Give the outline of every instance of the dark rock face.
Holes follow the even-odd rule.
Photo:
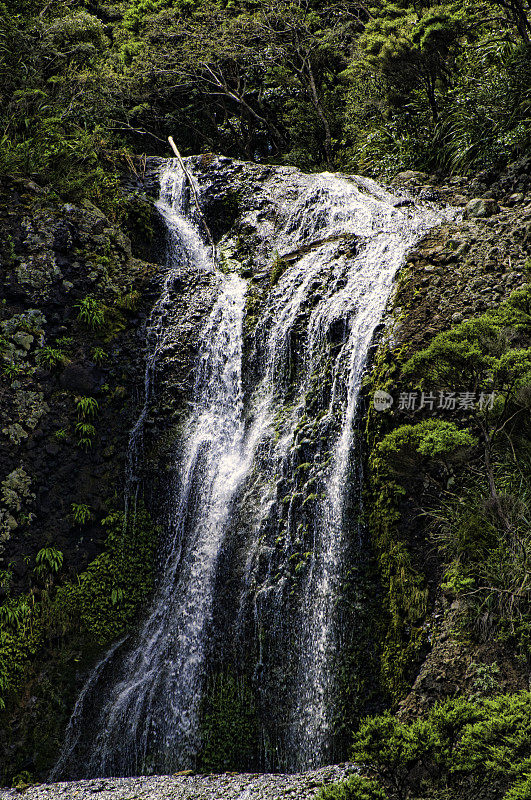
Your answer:
[[[73,363],[66,366],[60,375],[59,380],[60,386],[66,390],[72,392],[78,392],[84,394],[92,394],[102,382],[101,373],[98,375],[96,370],[90,367],[80,364]]]

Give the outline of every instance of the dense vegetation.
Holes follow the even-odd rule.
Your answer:
[[[156,532],[146,511],[140,508],[133,523],[124,531],[124,515],[120,511],[112,513],[102,521],[107,534],[103,552],[72,580],[62,579],[63,553],[54,547],[43,548],[38,552],[28,591],[11,597],[12,572],[10,568],[0,570],[0,585],[7,591],[7,599],[0,607],[0,712],[13,707],[24,688],[32,687],[41,725],[27,735],[26,747],[36,752],[36,769],[48,768],[60,742],[76,690],[76,671],[92,663],[95,655],[125,632],[153,586],[153,566],[156,544]],[[16,759],[14,765],[14,786],[32,777],[26,770],[18,768]],[[83,524],[90,512],[87,506],[80,505],[72,510],[78,524]],[[18,760],[23,766],[27,753],[18,753]],[[2,783],[7,776],[1,775]]]
[[[346,784],[323,791],[323,800],[453,798],[467,795],[512,799],[529,797],[529,742],[530,706],[528,692],[498,695],[501,673],[492,653],[505,654],[527,675],[531,661],[531,626],[529,581],[531,486],[529,411],[531,376],[531,285],[526,283],[503,303],[434,337],[427,348],[413,353],[392,348],[393,336],[383,343],[371,379],[371,388],[390,389],[393,385],[426,399],[425,407],[414,414],[370,414],[367,428],[370,450],[370,526],[378,554],[382,584],[387,596],[387,631],[382,650],[382,681],[395,707],[410,689],[426,646],[430,585],[435,578],[448,604],[457,609],[450,621],[450,636],[474,653],[490,647],[490,660],[479,664],[472,660],[461,680],[462,697],[438,704],[415,722],[400,721],[389,713],[364,720],[354,737],[353,757],[371,779],[355,776]],[[431,543],[431,579],[425,564],[420,566],[404,533],[403,520],[410,512]],[[430,402],[441,393],[449,399],[444,418],[433,414]],[[464,414],[461,399],[484,397]]]
[[[447,596],[463,598],[465,612],[462,624],[478,638],[503,638],[526,664],[531,663],[531,617],[529,613],[530,590],[527,564],[531,546],[529,522],[531,489],[529,410],[531,375],[531,327],[530,284],[513,293],[508,301],[435,337],[427,348],[402,361],[384,352],[376,372],[380,386],[387,387],[397,378],[408,392],[430,387],[430,393],[451,390],[454,400],[447,410],[453,420],[434,418],[428,402],[419,421],[385,430],[390,423],[379,421],[370,427],[373,444],[370,466],[374,498],[371,521],[374,537],[381,554],[381,571],[389,592],[390,623],[384,660],[384,680],[392,696],[398,701],[412,681],[407,667],[422,648],[425,634],[423,622],[429,590],[413,567],[406,547],[397,532],[402,500],[413,485],[422,505],[415,510],[419,520],[428,519],[433,543],[438,550],[443,570],[442,587]],[[463,390],[486,401],[465,417],[459,402]]]
[[[491,699],[461,698],[447,701],[434,707],[426,717],[410,723],[400,722],[390,714],[366,720],[354,738],[352,756],[372,778],[355,775],[344,783],[322,789],[319,800],[405,800],[409,798],[448,800],[462,796],[471,796],[478,800],[494,797],[506,800],[527,800],[531,787],[531,718],[529,712],[530,692],[520,692],[510,695],[499,695]]]
[[[112,206],[115,193],[114,166],[129,153],[167,152],[166,137],[171,133],[184,153],[211,151],[244,158],[293,164],[308,169],[332,167],[387,176],[402,167],[463,172],[501,166],[529,147],[529,87],[531,76],[529,5],[527,0],[470,0],[464,3],[353,2],[349,0],[133,0],[119,3],[8,0],[0,5],[1,171],[32,174],[73,196],[86,192],[103,205]]]

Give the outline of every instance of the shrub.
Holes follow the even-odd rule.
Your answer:
[[[460,430],[454,423],[446,421],[429,419],[414,425],[404,425],[397,428],[387,435],[378,446],[380,456],[389,456],[410,450],[421,456],[435,458],[442,458],[450,455],[462,448],[472,447],[478,444],[477,438],[465,430]]]
[[[448,700],[435,706],[425,717],[411,722],[401,722],[390,714],[365,719],[354,737],[352,758],[359,763],[383,785],[392,799],[401,800],[411,797],[440,796],[450,787],[456,797],[465,792],[470,796],[479,796],[486,787],[492,797],[501,798],[510,789],[505,798],[520,798],[529,785],[529,766],[531,762],[531,692],[522,691],[511,695],[498,695],[492,698],[476,701],[466,697]]]
[[[352,775],[345,780],[322,787],[316,797],[316,800],[387,800],[388,796],[380,785],[374,781],[358,775]]]

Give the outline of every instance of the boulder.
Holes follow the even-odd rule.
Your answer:
[[[396,183],[413,182],[425,182],[429,176],[424,172],[412,170],[407,170],[397,174],[390,183],[394,184]]]
[[[481,218],[485,218],[491,216],[499,211],[499,207],[497,201],[492,198],[474,198],[466,204],[464,215],[466,219]]]

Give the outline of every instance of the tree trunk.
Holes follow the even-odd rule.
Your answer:
[[[318,116],[323,126],[325,133],[324,147],[325,151],[326,162],[329,169],[333,169],[332,148],[332,141],[330,125],[322,107],[319,97],[311,65],[310,56],[307,59],[307,67],[311,97]]]

